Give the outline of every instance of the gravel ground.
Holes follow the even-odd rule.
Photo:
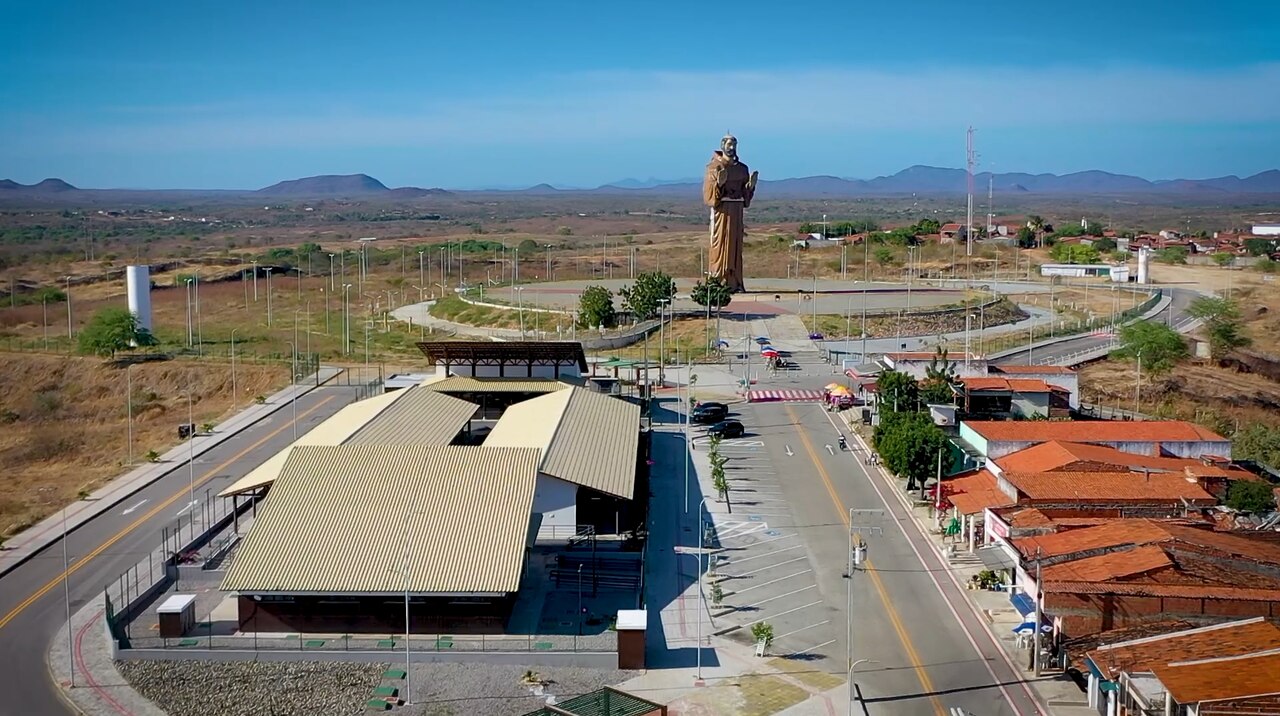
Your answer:
[[[117,664],[121,673],[140,693],[173,716],[309,716],[320,714],[337,716],[363,713],[365,702],[379,683],[386,665],[336,662],[297,662],[291,663],[176,661],[122,661]]]
[[[534,697],[520,681],[527,667],[477,664],[442,663],[438,664],[415,664],[413,670],[414,705],[405,712],[419,716],[460,716],[478,714],[489,716],[520,716],[543,705],[546,699]],[[542,678],[550,682],[545,688],[545,693],[554,694],[560,701],[609,685],[615,685],[636,676],[640,672],[562,667],[532,667]]]

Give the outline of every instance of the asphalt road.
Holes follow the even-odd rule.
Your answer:
[[[1030,359],[1041,365],[1050,360],[1055,364],[1070,356],[1105,346],[1112,341],[1111,337],[1086,334],[1074,339],[1039,348],[1032,348]],[[1165,287],[1170,292],[1171,300],[1169,307],[1157,314],[1152,320],[1166,323],[1177,328],[1186,324],[1192,318],[1185,312],[1191,302],[1202,294],[1192,289]],[[1028,365],[1028,351],[1020,351],[1010,355],[990,361],[998,365]]]
[[[870,714],[947,714],[955,706],[974,714],[1034,716],[1039,711],[1021,684],[1022,675],[1011,669],[937,553],[919,531],[891,490],[899,489],[878,476],[868,475],[861,452],[835,450],[837,429],[819,405],[805,403],[748,405],[739,412],[751,438],[760,440],[775,470],[785,477],[782,487],[791,511],[790,523],[773,518],[769,524],[800,532],[808,547],[819,591],[833,622],[824,628],[837,642],[815,658],[815,668],[840,674],[845,666],[847,582],[844,577],[848,539],[848,508],[882,510],[882,516],[856,516],[854,521],[864,521],[878,534],[868,534],[870,568],[852,575],[852,658],[874,660],[857,666],[855,678]]]
[[[60,699],[44,660],[51,638],[65,638],[62,544],[60,539],[0,579],[0,678],[0,714],[72,714]],[[110,582],[161,544],[162,527],[172,524],[189,501],[189,474],[186,462],[175,464],[173,470],[132,497],[75,530],[68,537],[70,602],[73,612],[97,594]],[[292,410],[285,407],[194,460],[197,496],[209,488],[215,493],[293,442]],[[298,434],[302,434],[356,398],[356,387],[321,387],[297,399]]]

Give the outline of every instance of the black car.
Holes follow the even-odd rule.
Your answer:
[[[708,428],[707,433],[710,436],[718,436],[722,438],[730,438],[741,437],[745,432],[744,427],[741,422],[734,420],[725,420],[715,424]]]
[[[690,414],[690,420],[695,423],[717,423],[728,417],[728,407],[721,403],[707,402],[709,403],[703,403],[694,408]]]

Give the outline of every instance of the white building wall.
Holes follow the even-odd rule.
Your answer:
[[[541,515],[541,524],[537,538],[537,542],[563,542],[577,531],[576,506],[578,486],[543,473],[539,473],[536,480],[532,511]]]
[[[1280,236],[1280,224],[1254,224],[1251,229],[1251,233],[1256,236]]]
[[[1208,455],[1219,456],[1230,456],[1230,441],[1127,441],[1108,442],[1089,440],[1084,442],[1113,448],[1130,454],[1152,456],[1170,456],[1186,458],[1197,458]],[[994,460],[1035,445],[1043,441],[1011,441],[991,440],[986,443],[986,457]],[[962,422],[962,438],[964,434]]]

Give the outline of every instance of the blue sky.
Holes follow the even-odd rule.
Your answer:
[[[965,126],[974,125],[982,169],[1061,173],[1092,168],[1161,178],[1251,174],[1280,165],[1280,3],[1253,1],[961,2],[688,2],[276,2],[256,3],[4,2],[0,34],[0,176],[29,183],[53,175],[86,187],[251,188],[310,174],[366,172],[390,185],[469,187],[534,184],[588,186],[629,177],[695,177],[726,128],[739,136],[743,158],[767,178],[824,174],[868,178],[918,164],[963,166]]]

